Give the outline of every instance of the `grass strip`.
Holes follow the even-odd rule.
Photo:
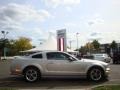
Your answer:
[[[103,86],[99,86],[92,89],[93,90],[120,90],[120,85],[107,85]]]

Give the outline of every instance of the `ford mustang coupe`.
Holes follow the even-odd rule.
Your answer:
[[[105,79],[109,75],[110,67],[109,69],[109,64],[106,63],[101,61],[86,59],[80,59],[80,60],[75,57],[74,56],[69,54],[65,52],[55,51],[41,51],[43,52],[38,52],[30,55],[28,56],[16,56],[12,62],[11,65],[10,70],[12,75],[19,75],[24,76],[25,80],[29,82],[34,82],[38,80],[43,77],[75,77],[73,76],[85,77],[89,79],[90,80],[95,81],[99,81]]]

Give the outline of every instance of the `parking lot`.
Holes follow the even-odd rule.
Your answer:
[[[9,69],[11,60],[7,60],[9,61],[0,61],[0,87],[13,87],[17,88],[15,87],[20,88],[33,88],[48,89],[80,89],[93,87],[97,85],[108,84],[120,84],[120,71],[119,73],[120,65],[118,64],[114,65],[112,64],[110,65],[111,69],[111,71],[110,75],[109,80],[107,80],[100,82],[97,83],[89,81],[85,79],[77,78],[61,78],[63,79],[59,78],[44,78],[41,80],[37,82],[33,83],[31,83],[25,82],[23,78],[21,77],[11,76],[9,72]]]

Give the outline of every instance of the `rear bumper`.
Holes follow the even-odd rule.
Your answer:
[[[20,70],[11,70],[10,74],[13,75],[22,75],[22,71]]]

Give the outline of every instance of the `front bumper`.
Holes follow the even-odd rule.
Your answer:
[[[105,71],[105,76],[107,76],[108,77],[110,73],[110,68],[108,66]]]

